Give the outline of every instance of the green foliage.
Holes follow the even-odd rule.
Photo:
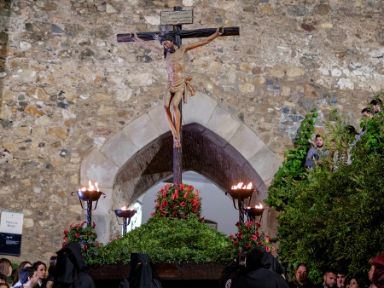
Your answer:
[[[302,180],[306,177],[304,165],[306,155],[310,145],[310,140],[314,132],[314,126],[317,116],[317,111],[312,111],[306,115],[305,119],[302,121],[301,126],[297,134],[293,148],[287,151],[284,162],[275,175],[272,184],[269,188],[267,203],[278,211],[283,210],[286,205],[294,198],[296,193],[294,187],[296,182]]]
[[[196,215],[192,214],[184,219],[164,217],[153,217],[145,224],[128,233],[123,237],[113,241],[98,250],[97,255],[86,261],[90,264],[100,264],[129,263],[131,253],[147,253],[153,262],[158,263],[179,263],[183,262],[200,263],[210,263],[208,262],[225,263],[231,261],[232,257],[231,252],[231,242],[226,236],[209,227],[200,221]]]
[[[312,171],[302,171],[302,175],[284,177],[292,182],[286,183],[287,187],[275,185],[282,179],[280,175],[276,176],[272,189],[273,193],[283,199],[290,199],[283,204],[274,206],[280,210],[279,219],[279,236],[280,244],[279,257],[291,272],[298,263],[303,262],[308,264],[310,269],[310,277],[314,282],[319,282],[324,268],[336,268],[341,264],[345,265],[349,273],[366,279],[368,264],[368,259],[384,249],[384,194],[384,179],[383,175],[384,167],[384,137],[383,124],[384,114],[380,113],[364,123],[366,132],[355,145],[351,145],[351,135],[346,132],[345,125],[341,123],[334,124],[327,137],[332,141],[328,144],[332,152],[345,155],[329,165],[319,165]],[[350,152],[353,162],[348,166],[345,159]],[[271,200],[271,204],[280,203]]]
[[[373,118],[362,121],[361,125],[367,131],[362,137],[361,141],[358,142],[354,151],[353,157],[358,161],[359,158],[364,158],[364,154],[372,158],[377,155],[384,155],[384,112],[382,111],[374,116]]]

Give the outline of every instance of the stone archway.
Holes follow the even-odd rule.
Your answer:
[[[164,115],[163,108],[159,105],[130,123],[106,142],[101,148],[93,150],[82,162],[80,174],[81,183],[85,183],[90,179],[98,181],[107,195],[100,203],[94,215],[100,241],[105,242],[109,240],[114,221],[113,209],[130,202],[138,197],[156,183],[172,174],[172,141]],[[270,182],[280,163],[280,159],[268,148],[254,132],[227,110],[220,106],[215,100],[204,94],[199,94],[191,99],[183,113],[183,169],[196,171],[210,179],[225,190],[233,183],[244,179],[252,181],[256,184],[259,199],[264,199],[267,195],[266,185]],[[265,225],[270,225],[264,220]],[[269,219],[268,215],[264,219]]]

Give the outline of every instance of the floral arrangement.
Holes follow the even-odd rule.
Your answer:
[[[69,229],[64,229],[63,247],[72,242],[79,242],[81,246],[83,256],[91,255],[101,244],[96,241],[97,235],[95,229],[95,223],[91,226],[87,226],[85,221],[77,224],[71,224]]]
[[[267,236],[261,231],[260,227],[260,223],[254,220],[250,220],[244,223],[237,223],[238,231],[235,235],[231,235],[229,236],[234,248],[235,255],[240,255],[245,253],[245,254],[249,252],[255,248],[259,248],[261,247],[265,249],[265,251],[270,252],[271,250],[271,246],[269,236]]]
[[[155,212],[152,214],[155,216],[159,216],[177,218],[186,218],[190,213],[196,214],[199,218],[201,209],[201,200],[199,196],[199,191],[191,185],[183,184],[178,185],[172,184],[166,184],[158,193],[155,202]]]

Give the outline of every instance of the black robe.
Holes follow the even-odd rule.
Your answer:
[[[54,288],[96,288],[96,287],[90,275],[85,272],[86,265],[81,254],[81,248],[79,243],[75,242],[68,243],[68,245],[57,252],[57,261],[54,278]]]

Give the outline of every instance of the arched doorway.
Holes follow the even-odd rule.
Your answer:
[[[130,123],[121,131],[113,136],[101,147],[92,151],[88,156],[83,159],[80,173],[81,183],[86,183],[88,179],[97,180],[108,196],[100,202],[94,216],[100,241],[107,242],[112,234],[119,230],[113,214],[113,210],[135,200],[149,188],[161,180],[172,175],[172,139],[161,107],[158,106]],[[256,186],[258,199],[261,200],[267,197],[267,184],[272,178],[280,163],[280,159],[270,150],[252,130],[214,100],[206,95],[199,94],[190,100],[183,119],[183,171],[192,170],[205,176],[225,191],[234,183],[241,181],[252,181]],[[274,215],[265,215],[264,219],[272,219]],[[271,226],[267,220],[267,229]]]

